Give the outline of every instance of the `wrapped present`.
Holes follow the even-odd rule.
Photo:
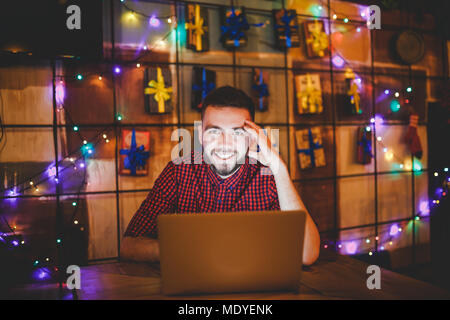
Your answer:
[[[417,158],[421,160],[423,153],[423,151],[420,139],[418,135],[417,127],[419,119],[419,115],[417,113],[413,112],[410,115],[410,120],[408,128],[407,133],[404,140],[407,143],[412,155]]]
[[[329,40],[327,34],[325,33],[324,22],[317,19],[313,21],[304,21],[303,27],[306,45],[306,51],[308,58],[322,58],[328,56],[329,52]]]
[[[297,18],[297,14],[295,10],[280,9],[280,10],[272,10],[275,25],[274,28],[277,47],[282,49],[287,48],[295,47],[299,47],[300,45],[299,27]]]
[[[308,74],[304,75],[295,75],[295,81],[297,108],[299,114],[319,114],[323,112],[322,95],[320,77],[318,74]]]
[[[146,131],[140,131],[124,129],[123,128],[121,137],[122,142],[120,152],[120,164],[119,173],[122,175],[130,175],[135,176],[148,174],[148,164],[147,159],[149,158],[150,140],[150,132]]]
[[[249,30],[250,26],[246,18],[244,8],[236,8],[233,7],[229,8],[222,8],[222,12],[221,31],[221,35],[220,39],[223,44],[224,48],[232,48],[241,47],[247,43],[247,37],[244,31]]]
[[[195,51],[200,52],[209,50],[209,39],[207,11],[206,8],[200,6],[196,4],[186,4],[186,14],[185,12],[186,21],[185,25],[186,31],[186,47]]]
[[[345,79],[347,91],[348,100],[347,104],[351,112],[351,114],[357,115],[362,113],[360,102],[359,87],[355,79],[355,75],[353,71],[349,68],[348,67],[345,73]]]
[[[264,70],[257,68],[253,68],[253,77],[252,94],[253,98],[256,108],[256,110],[260,111],[264,111],[268,109],[268,99],[269,95],[268,86],[268,76],[267,72],[263,71]]]
[[[369,125],[364,127],[359,127],[357,130],[357,163],[366,164],[370,164],[373,157],[372,150],[372,131]]]
[[[145,70],[144,81],[144,85],[145,107],[146,112],[152,114],[170,113],[173,107],[172,102],[172,94],[173,90],[171,86],[172,83],[170,70],[167,68],[156,67],[158,68],[150,68]]]
[[[201,104],[204,97],[212,90],[216,87],[216,72],[202,67],[193,67],[193,83],[192,87],[191,100],[192,108],[196,110],[201,110]]]
[[[296,131],[296,143],[297,151],[299,155],[299,161],[301,169],[307,169],[317,167],[321,167],[326,165],[324,149],[323,150],[321,130],[318,126],[314,128],[304,129]]]

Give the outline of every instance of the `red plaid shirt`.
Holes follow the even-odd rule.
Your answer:
[[[169,162],[155,182],[153,187],[131,220],[124,235],[129,236],[145,236],[156,238],[157,234],[156,218],[159,214],[172,213],[196,213],[219,212],[274,210],[280,210],[278,196],[274,177],[269,168],[264,166],[260,163],[250,164],[248,155],[244,164],[231,176],[223,179],[214,172],[209,165],[205,163],[201,152],[191,152],[191,164],[177,160]]]

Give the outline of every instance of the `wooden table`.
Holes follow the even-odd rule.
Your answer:
[[[264,293],[241,293],[233,294],[169,297],[161,294],[161,288],[159,264],[148,264],[121,262],[93,265],[81,268],[81,288],[74,297],[67,289],[62,295],[66,299],[189,299],[250,299],[280,299],[287,300],[310,299],[450,299],[450,293],[432,285],[381,268],[381,290],[368,290],[366,283],[368,277],[367,270],[368,264],[346,256],[324,251],[321,255],[317,263],[304,269],[299,293],[280,292]],[[24,298],[39,298],[47,299],[56,298],[56,290],[55,285],[40,288],[35,285],[25,287],[21,289],[28,295]]]
[[[383,269],[381,273],[381,290],[368,290],[366,283],[368,277],[367,270],[368,264],[346,256],[324,251],[316,264],[303,270],[299,293],[260,293],[209,295],[182,297],[169,297],[161,294],[159,265],[150,265],[120,262],[111,264],[95,265],[82,268],[82,289],[78,291],[78,299],[230,299],[364,299],[450,299],[450,293],[429,284]]]

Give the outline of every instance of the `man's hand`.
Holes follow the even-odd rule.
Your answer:
[[[248,155],[253,158],[261,162],[265,166],[269,167],[274,173],[278,169],[280,164],[282,160],[277,150],[273,147],[271,142],[268,136],[264,133],[263,129],[253,122],[245,119],[244,124],[244,129],[249,133],[250,139],[250,146]],[[257,145],[259,145],[259,152],[256,152],[257,148]]]
[[[144,237],[124,237],[121,244],[120,259],[123,260],[128,260],[140,262],[154,262],[159,261],[159,242],[157,239],[153,239]]]

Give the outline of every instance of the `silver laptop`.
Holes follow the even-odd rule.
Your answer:
[[[302,211],[252,211],[245,212],[174,214],[165,214],[158,216],[158,221],[160,252],[160,261],[163,293],[168,295],[189,294],[246,292],[265,291],[297,291],[300,282],[306,214]]]

